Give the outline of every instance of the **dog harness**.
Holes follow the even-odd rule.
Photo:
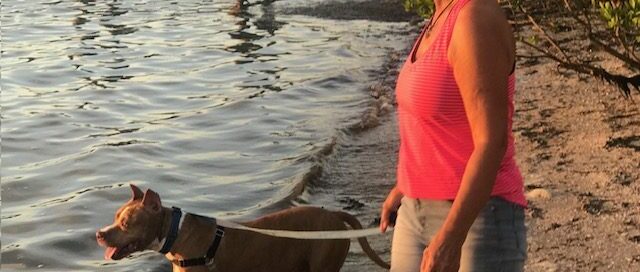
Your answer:
[[[197,266],[210,265],[213,263],[216,252],[224,235],[224,227],[220,226],[216,226],[215,237],[212,243],[208,249],[206,255],[202,257],[198,258],[187,259],[179,260],[172,260],[172,264],[173,263],[180,267],[186,267]],[[215,218],[208,218],[213,220],[215,222]]]
[[[216,219],[193,214],[189,214],[209,221],[216,226],[215,235],[214,240],[203,257],[188,259],[175,259],[171,260],[172,263],[180,267],[185,267],[209,265],[213,263],[215,255],[223,237],[226,229],[222,226],[217,225]],[[172,207],[172,218],[169,232],[163,246],[159,252],[166,255],[170,250],[177,237],[182,217],[182,212],[180,208],[176,207]]]

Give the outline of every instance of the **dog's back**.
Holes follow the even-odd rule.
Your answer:
[[[339,271],[343,264],[348,252],[350,241],[345,239],[335,240],[305,240],[273,237],[253,232],[238,230],[234,234],[238,238],[225,237],[225,242],[234,241],[239,244],[229,247],[234,249],[226,251],[221,251],[216,266],[220,271],[273,271],[320,272]],[[318,207],[295,207],[268,215],[244,224],[250,227],[269,229],[303,231],[347,230],[345,224],[342,219],[333,212]]]

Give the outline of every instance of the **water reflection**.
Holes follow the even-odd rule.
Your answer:
[[[274,35],[275,31],[281,28],[285,23],[281,21],[276,20],[275,15],[274,9],[274,5],[272,5],[276,0],[265,0],[261,2],[262,10],[262,16],[256,20],[255,24],[258,29],[265,30],[271,35]]]
[[[105,2],[101,2],[105,7],[103,8],[96,6],[96,1],[90,0],[76,1],[82,4],[72,7],[79,13],[71,20],[78,37],[79,44],[77,47],[80,52],[73,52],[76,50],[71,50],[72,54],[67,55],[75,70],[80,70],[93,75],[80,77],[87,83],[68,89],[72,91],[77,91],[89,87],[95,87],[103,89],[112,88],[108,83],[116,83],[134,78],[134,76],[126,74],[126,70],[131,66],[127,63],[127,59],[120,56],[129,50],[128,45],[122,42],[119,36],[132,34],[138,31],[138,28],[130,26],[122,22],[127,20],[123,18],[131,11],[126,7],[122,7],[123,3],[118,1]],[[102,76],[97,74],[101,68],[113,70],[121,70],[117,73],[111,72],[107,75]],[[99,30],[94,30],[89,24],[94,21],[105,31]],[[91,59],[102,59],[106,57],[106,60],[100,60],[97,63]],[[94,67],[89,66],[94,63]]]
[[[231,9],[230,14],[235,16],[240,19],[240,20],[235,23],[240,28],[236,31],[229,32],[229,36],[233,39],[240,40],[240,43],[227,47],[226,50],[233,52],[237,52],[245,54],[249,52],[253,51],[262,47],[251,42],[260,39],[264,36],[262,35],[251,33],[243,30],[250,28],[250,20],[254,15],[248,11],[249,7],[253,5],[247,1],[242,0],[238,0],[233,8]]]
[[[229,13],[240,19],[236,23],[239,29],[228,33],[231,38],[240,42],[226,48],[226,50],[236,53],[240,53],[243,58],[235,60],[235,63],[241,65],[251,63],[258,61],[263,63],[278,60],[279,55],[289,53],[285,52],[269,52],[269,50],[261,50],[270,47],[275,46],[277,42],[269,38],[276,35],[276,31],[283,27],[286,23],[276,19],[273,3],[277,1],[273,0],[265,0],[252,3],[246,1],[238,0]],[[248,98],[254,98],[262,96],[267,91],[281,92],[283,88],[275,84],[275,79],[280,78],[279,72],[283,71],[286,69],[275,65],[270,65],[264,69],[248,71],[252,74],[251,79],[236,86],[243,89],[250,88],[258,89],[259,91],[248,96]],[[260,16],[256,18],[250,9],[255,6],[260,6]],[[253,26],[258,30],[266,32],[264,34],[259,31],[253,31],[249,29]]]

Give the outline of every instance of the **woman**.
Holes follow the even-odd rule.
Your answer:
[[[407,272],[422,271],[522,271],[526,254],[526,236],[524,222],[524,209],[526,205],[521,174],[514,161],[514,145],[511,131],[514,88],[515,44],[512,32],[503,12],[495,0],[434,0],[436,8],[434,16],[417,41],[399,75],[396,91],[398,106],[398,121],[401,141],[397,173],[397,184],[390,192],[382,208],[380,230],[385,231],[390,222],[390,215],[397,210],[398,214],[392,245],[391,271]]]

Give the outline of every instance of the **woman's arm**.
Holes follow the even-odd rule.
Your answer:
[[[461,247],[472,224],[489,199],[502,160],[506,150],[508,138],[508,83],[507,79],[512,67],[515,53],[513,35],[504,15],[495,1],[471,1],[459,13],[449,48],[449,59],[454,71],[454,76],[459,87],[470,126],[474,145],[474,150],[467,163],[460,187],[450,211],[442,227],[425,252],[421,271],[458,271]]]

